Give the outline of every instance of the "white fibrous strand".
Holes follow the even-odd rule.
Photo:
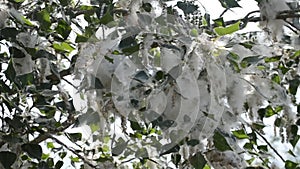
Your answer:
[[[5,23],[9,15],[7,11],[3,9],[0,9],[0,28],[1,28],[5,27]]]
[[[282,11],[288,10],[290,9],[285,0],[262,0],[261,2],[260,0],[259,6],[261,14],[261,17],[263,21],[261,22],[260,23],[262,27],[267,29],[268,32],[270,32],[273,38],[273,40],[278,41],[280,41],[283,34],[283,32],[284,20],[278,19],[276,19],[277,15]]]
[[[203,140],[210,139],[217,128],[222,128],[224,133],[231,133],[232,129],[242,123],[241,116],[247,114],[252,120],[260,121],[257,111],[269,103],[273,106],[283,106],[290,119],[292,114],[288,107],[290,100],[281,85],[274,82],[269,78],[264,77],[262,71],[256,70],[257,64],[264,64],[264,59],[280,52],[273,51],[273,47],[266,45],[253,45],[251,49],[239,44],[229,47],[219,45],[224,43],[224,39],[214,39],[206,33],[199,33],[199,36],[191,36],[187,33],[191,26],[187,24],[182,24],[182,20],[163,12],[156,18],[142,11],[124,19],[129,22],[121,22],[119,27],[102,29],[105,35],[97,42],[90,42],[81,46],[80,53],[75,70],[82,81],[81,90],[86,94],[88,105],[95,111],[102,113],[103,117],[116,116],[121,119],[133,119],[138,121],[141,126],[148,126],[150,122],[162,131],[161,141],[171,147],[175,145],[187,136],[194,139]],[[234,143],[230,143],[234,150],[222,152],[215,150],[207,150],[207,157],[213,167],[226,166],[233,168],[243,168],[246,164],[238,153],[242,150]],[[274,17],[281,9],[285,10],[285,4],[281,7],[275,6],[275,2],[263,1],[261,5],[262,15],[267,18],[266,25],[271,28],[278,24]],[[121,122],[125,135],[132,132],[126,124]],[[208,144],[203,142],[196,149],[203,151]],[[232,61],[236,62],[241,70],[233,69]],[[159,154],[163,150],[152,150],[152,154]],[[279,30],[271,29],[277,37]],[[105,115],[103,114],[105,107],[109,107],[109,111],[105,111]],[[241,69],[241,62],[247,62]],[[244,108],[246,102],[248,105],[249,109]],[[121,5],[130,5],[122,1]],[[133,6],[134,11],[140,10]],[[107,126],[108,131],[113,129]],[[146,138],[143,143],[147,142]]]

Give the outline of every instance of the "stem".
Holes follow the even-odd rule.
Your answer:
[[[49,136],[49,138],[53,139],[55,141],[59,144],[61,145],[74,154],[79,157],[82,161],[90,166],[90,167],[95,168],[96,168],[96,165],[93,164],[83,156],[78,153],[72,148],[69,147],[61,141],[53,136]]]
[[[257,12],[259,11],[253,11],[249,13],[245,16],[245,17],[241,19],[235,20],[226,21],[225,24],[226,25],[230,25],[235,23],[241,20],[246,19],[247,22],[255,22],[264,21],[267,19],[265,18],[260,17],[262,16],[249,18],[249,15],[253,13]],[[298,10],[292,10],[284,11],[280,13],[278,14],[280,15],[277,15],[276,19],[281,19],[285,20],[283,19],[294,18],[299,18],[300,16],[300,14],[294,12],[300,11],[300,9],[296,9]],[[214,24],[213,23],[213,28],[216,27],[218,27],[218,25]],[[245,24],[247,24],[246,22]]]
[[[285,160],[278,152],[271,144],[264,136],[255,129],[252,127],[250,128],[261,137],[267,144],[275,153],[284,163],[285,161]]]

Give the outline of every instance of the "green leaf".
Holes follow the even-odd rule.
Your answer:
[[[130,121],[130,125],[133,130],[141,130],[139,131],[143,130],[143,129],[138,122],[134,121]]]
[[[285,74],[290,70],[286,67],[285,66],[285,65],[281,62],[280,61],[278,68],[279,69],[280,69],[283,74]]]
[[[17,157],[16,154],[8,151],[1,151],[0,154],[0,161],[2,164],[4,168],[5,169],[10,169],[12,164],[14,163]]]
[[[9,86],[6,84],[5,83],[3,80],[0,80],[0,93],[5,93],[12,94],[13,93],[13,89],[12,91]]]
[[[123,49],[132,47],[137,45],[137,42],[135,38],[137,36],[128,36],[130,37],[125,37],[125,38],[121,40],[118,46],[121,50]]]
[[[280,127],[282,123],[282,119],[280,118],[276,118],[275,122],[274,120],[274,124],[276,127]]]
[[[34,24],[29,20],[23,16],[22,17],[23,22],[21,23],[24,23],[29,26],[34,26]]]
[[[275,62],[279,61],[281,58],[281,56],[276,56],[272,57],[267,57],[264,59],[266,63]]]
[[[233,24],[226,27],[218,27],[214,28],[214,31],[218,34],[216,35],[223,36],[229,34],[231,34],[239,30],[240,30],[240,21],[237,21],[239,22]]]
[[[227,8],[225,9],[237,7],[241,7],[237,2],[236,0],[219,0],[220,4],[221,2],[222,7]]]
[[[168,143],[170,144],[166,144],[161,147],[161,151],[160,156],[167,155],[165,154],[175,153],[179,152],[180,148],[180,147],[179,145],[175,145],[172,143]]]
[[[223,27],[225,27],[225,23],[223,19],[223,17],[219,18],[218,18],[214,20],[213,20],[216,26]]]
[[[49,119],[54,117],[56,111],[56,107],[54,106],[48,105],[44,105],[42,106],[38,106],[38,108],[42,114],[47,115],[45,116]]]
[[[130,47],[122,49],[122,52],[126,55],[130,55],[138,51],[139,51],[140,47],[139,43],[138,45],[137,45]]]
[[[251,56],[243,58],[240,64],[242,68],[245,68],[250,66],[251,65],[258,63],[259,61],[263,59],[261,56]]]
[[[61,19],[61,20],[58,21],[58,24],[56,28],[55,29],[57,33],[61,35],[64,40],[67,39],[71,31],[72,30],[70,25],[65,21]]]
[[[253,42],[247,42],[243,43],[239,43],[239,44],[248,49],[252,49],[252,48],[254,44]]]
[[[71,4],[71,0],[59,0],[61,5],[64,6],[69,6],[67,5]]]
[[[206,164],[203,169],[211,169],[209,165],[207,164]]]
[[[85,11],[94,11],[95,10],[95,6],[81,5],[79,9]]]
[[[238,54],[231,52],[229,52],[228,56],[227,54],[227,59],[234,60],[239,60],[240,58],[238,55]]]
[[[261,146],[257,146],[258,150],[265,152],[269,152],[268,151],[267,145],[259,145]]]
[[[152,5],[149,3],[144,3],[143,2],[142,7],[146,12],[151,12],[152,8]]]
[[[172,154],[171,157],[172,162],[176,165],[177,168],[178,166],[178,165],[181,160],[181,155],[179,154]]]
[[[15,41],[16,38],[19,33],[19,32],[16,28],[12,27],[6,27],[2,29],[0,29],[0,40],[5,39],[9,41],[11,40]]]
[[[67,153],[65,152],[59,152],[59,155],[62,160],[64,157],[66,157]]]
[[[236,138],[241,139],[248,139],[249,137],[242,128],[241,130],[232,131],[232,133]]]
[[[6,70],[4,72],[5,76],[9,81],[14,82],[16,77],[16,73],[15,69],[13,65],[12,59],[11,59],[8,64],[8,66]]]
[[[16,58],[23,58],[27,56],[19,49],[13,46],[12,46],[10,47],[9,48],[9,52],[11,55],[11,57]]]
[[[294,148],[298,142],[300,138],[300,136],[298,134],[298,126],[296,125],[291,125],[290,128],[290,132],[292,137],[291,138],[289,141]]]
[[[9,2],[18,3],[22,3],[26,0],[9,0]]]
[[[267,106],[266,108],[265,117],[270,117],[276,114],[276,113],[271,106]]]
[[[107,11],[105,15],[100,19],[100,23],[106,25],[111,22],[115,20],[114,19],[110,13],[110,11]]]
[[[63,161],[59,160],[61,161],[58,161],[55,165],[55,169],[61,169],[61,168],[63,165],[64,164]]]
[[[26,143],[28,144],[23,144],[21,147],[23,151],[27,153],[31,158],[35,158],[39,160],[41,159],[42,155],[42,149],[40,145],[36,144]]]
[[[227,141],[223,135],[218,131],[215,131],[213,138],[214,145],[216,148],[217,149],[221,151],[232,150],[232,149],[229,145]]]
[[[203,18],[202,19],[202,25],[205,26],[209,26],[210,28],[210,23],[211,25],[210,20],[210,14],[206,13],[205,13]]]
[[[21,143],[23,140],[17,136],[13,135],[9,134],[11,135],[6,135],[2,136],[2,140],[6,141],[4,142],[13,143]]]
[[[144,148],[140,148],[135,152],[134,156],[137,158],[142,158],[149,157],[149,155],[147,149],[143,147]]]
[[[41,49],[42,50],[38,50],[35,54],[36,55],[32,56],[32,59],[35,60],[39,58],[46,58],[50,60],[57,60],[57,57],[53,54],[45,50]]]
[[[105,152],[109,152],[110,150],[109,146],[107,145],[103,145],[102,147],[102,151]]]
[[[294,157],[297,157],[292,150],[289,150],[288,153]]]
[[[291,80],[289,80],[289,91],[292,95],[296,95],[298,87],[299,87],[300,83],[300,78],[299,77],[297,78],[297,77]]]
[[[297,169],[295,168],[299,165],[298,164],[292,161],[288,160],[286,160],[285,163],[285,169]]]
[[[111,157],[103,156],[105,157],[101,156],[95,161],[102,163],[106,162],[107,161],[113,162],[111,161],[113,161]]]
[[[90,38],[83,35],[77,34],[75,41],[76,43],[87,42],[89,39]]]
[[[68,135],[70,140],[73,142],[81,141],[82,137],[82,133],[69,133],[66,135]]]
[[[56,147],[54,145],[53,142],[47,142],[47,148],[51,149]]]
[[[9,124],[9,126],[15,128],[13,129],[18,130],[24,127],[26,125],[22,122],[23,118],[19,116],[14,116],[12,119],[8,117],[5,117],[4,119],[7,124]]]
[[[26,16],[22,15],[23,14],[17,11],[17,10],[13,8],[13,9],[10,10],[10,15],[14,17],[16,20],[18,22],[24,25],[24,24],[30,26],[34,26],[31,22],[31,21],[24,17]]]
[[[74,162],[80,162],[80,161],[79,157],[76,157],[70,156],[71,161]]]
[[[43,152],[41,159],[44,160],[48,159],[50,156],[50,154],[44,154]]]
[[[154,77],[155,79],[155,80],[159,81],[164,79],[165,77],[165,75],[163,71],[157,71]]]
[[[92,133],[93,133],[99,130],[100,128],[101,127],[97,124],[93,123],[89,125]]]
[[[234,72],[235,70],[238,74],[241,70],[238,63],[236,61],[229,59],[229,61],[231,65],[229,65],[233,68]]]
[[[26,155],[22,155],[21,158],[22,161],[28,160],[30,158]]]
[[[251,132],[253,133],[248,133],[249,139],[251,140],[251,144],[253,144],[257,145],[257,136],[255,132]]]
[[[280,84],[281,80],[280,76],[277,74],[273,74],[271,78],[272,80],[273,81],[278,84]]]
[[[127,148],[128,142],[129,141],[125,142],[122,138],[119,138],[117,144],[116,142],[116,146],[112,148],[112,154],[113,156],[117,156],[121,154],[122,154],[123,151]]]
[[[54,162],[53,158],[48,158],[46,162],[46,167],[48,167],[50,169],[49,167],[52,167],[54,166]],[[43,169],[44,169],[44,168],[43,167]],[[51,168],[51,169],[52,169],[53,168]]]
[[[113,64],[114,63],[114,59],[110,57],[105,55],[104,58],[108,61]]]
[[[192,2],[186,1],[187,2],[178,1],[177,3],[177,7],[183,11],[185,15],[186,14],[190,14],[194,12],[198,9],[198,6],[193,4]]]
[[[199,144],[200,142],[200,141],[196,139],[192,139],[187,141],[187,145],[191,146],[195,146]]]
[[[250,165],[252,164],[255,159],[253,156],[252,158],[251,158],[248,160],[245,161]],[[246,168],[244,169],[254,169],[256,168],[248,167]],[[260,169],[262,168],[257,168]]]
[[[190,31],[190,35],[193,37],[197,37],[199,34],[197,29],[195,28],[194,28]]]
[[[253,144],[251,143],[244,143],[246,144],[242,147],[249,150],[253,150],[254,148]]]
[[[50,15],[48,11],[45,9],[42,10],[37,13],[37,19],[40,24],[41,29],[45,31],[49,29],[51,25]]]
[[[26,86],[34,84],[35,82],[34,76],[32,72],[30,73],[29,73],[17,76],[16,78],[16,82],[22,87],[20,88],[25,88]]]
[[[299,55],[300,57],[300,50],[296,51],[291,57],[291,59],[294,59],[298,57]]]
[[[203,169],[207,162],[203,155],[202,156],[201,152],[198,152],[190,158],[189,159],[190,164],[196,169]]]
[[[69,44],[65,42],[61,42],[63,43],[55,43],[53,44],[53,48],[58,51],[70,53],[71,52],[74,50],[74,47],[73,47]]]

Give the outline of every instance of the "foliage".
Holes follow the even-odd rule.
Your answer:
[[[299,100],[300,69],[299,64],[300,49],[297,45],[299,27],[299,8],[291,10],[284,2],[278,9],[275,3],[264,0],[256,0],[261,13],[261,17],[252,16],[253,12],[239,20],[225,21],[222,15],[235,8],[240,8],[239,0],[218,0],[225,12],[218,18],[210,18],[210,13],[204,13],[201,4],[193,1],[179,1],[170,5],[169,1],[144,0],[130,1],[99,0],[88,3],[72,0],[41,1],[37,0],[9,0],[3,6],[0,12],[0,106],[0,168],[166,168],[254,168],[258,166],[266,168],[284,167],[288,169],[299,168],[299,134],[298,130],[300,109]],[[266,31],[241,33],[248,23],[259,22]],[[280,146],[288,147],[288,150],[279,150]],[[288,29],[281,29],[286,25]]]

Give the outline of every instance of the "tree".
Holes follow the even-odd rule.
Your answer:
[[[260,10],[251,12],[238,20],[224,20],[223,14],[235,8],[240,8],[239,0],[219,0],[225,12],[219,17],[211,19],[199,2],[183,0],[171,3],[167,0],[133,0],[129,1],[95,0],[88,3],[72,0],[39,1],[35,0],[9,0],[2,5],[0,13],[0,36],[1,44],[0,103],[1,107],[0,130],[0,168],[94,168],[226,168],[283,168],[290,169],[299,168],[299,141],[300,136],[298,131],[300,108],[297,96],[300,82],[299,65],[299,14],[298,1],[287,4],[283,1],[255,0]],[[263,30],[258,32],[239,33],[251,22],[260,23]]]

